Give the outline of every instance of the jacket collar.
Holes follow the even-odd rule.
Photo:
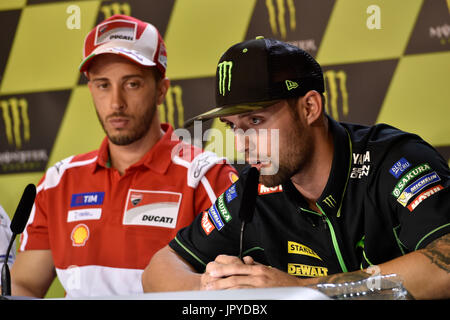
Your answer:
[[[352,147],[350,137],[346,129],[333,119],[327,115],[329,128],[333,137],[334,151],[331,170],[325,187],[321,195],[316,202],[316,204],[327,216],[330,215],[340,216],[340,210],[345,193],[348,181],[350,176]],[[303,207],[308,211],[310,210],[307,203],[303,197],[293,184],[291,180],[290,180],[282,186],[290,194],[291,194],[299,200],[299,205]]]
[[[129,167],[127,171],[134,168],[138,168],[143,166],[159,174],[164,174],[168,168],[171,162],[171,149],[178,144],[178,140],[173,141],[172,138],[173,128],[170,124],[164,123],[161,126],[161,130],[165,133],[158,142],[137,162]],[[111,168],[110,158],[108,144],[108,138],[105,136],[98,151],[98,157],[93,170],[94,172],[101,168]]]

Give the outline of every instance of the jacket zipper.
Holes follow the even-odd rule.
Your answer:
[[[323,210],[319,205],[317,202],[316,205],[319,209],[324,217],[330,231],[332,241],[334,249],[338,259],[341,268],[343,272],[348,272],[348,270],[346,266],[340,250],[336,235],[334,229],[334,228],[331,222]]]

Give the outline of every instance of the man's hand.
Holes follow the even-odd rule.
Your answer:
[[[301,280],[277,269],[257,263],[249,256],[244,257],[242,262],[238,257],[225,255],[220,255],[212,262],[208,263],[205,273],[201,277],[201,281],[200,290],[207,290],[233,289],[244,288],[260,288],[269,287],[296,286],[300,285]]]

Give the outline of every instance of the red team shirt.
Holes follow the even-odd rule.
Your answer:
[[[122,294],[135,294],[142,293],[141,275],[154,253],[166,245],[176,234],[178,230],[190,224],[196,215],[209,208],[219,195],[225,191],[237,177],[235,169],[226,164],[224,158],[219,158],[211,152],[202,152],[196,148],[171,139],[173,128],[167,124],[161,124],[164,135],[140,161],[128,168],[122,176],[109,165],[108,140],[104,139],[99,150],[65,159],[48,169],[38,186],[35,204],[23,236],[20,251],[51,249],[58,277],[68,297]]]

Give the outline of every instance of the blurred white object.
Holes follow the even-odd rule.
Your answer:
[[[12,236],[12,232],[10,228],[10,224],[11,222],[9,216],[0,204],[0,265],[2,265],[5,260],[5,254],[7,250],[10,240]],[[16,253],[15,243],[14,242],[9,255],[8,264],[9,268],[11,268],[13,263],[15,259]]]
[[[366,279],[358,281],[335,284],[319,284],[314,287],[332,299],[345,300],[406,300],[411,298],[406,290],[403,286],[403,281],[397,274],[390,274],[388,275],[380,275],[372,276]]]

